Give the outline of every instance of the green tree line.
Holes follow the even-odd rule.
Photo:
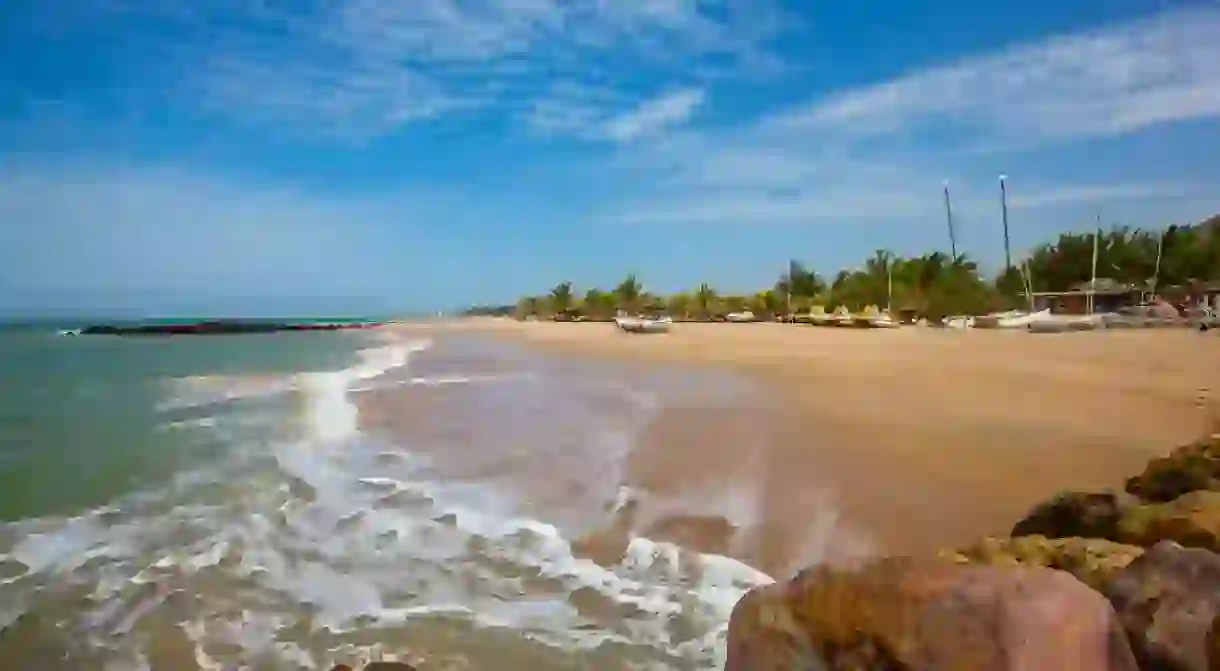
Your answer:
[[[1091,280],[1095,237],[1097,244],[1097,276],[1138,290],[1173,289],[1188,293],[1200,292],[1205,284],[1220,281],[1220,215],[1200,223],[1150,230],[1119,226],[1093,233],[1062,233],[1055,240],[1036,246],[1025,259],[995,277],[986,276],[975,261],[964,255],[953,257],[938,250],[909,258],[879,249],[859,267],[824,275],[795,260],[771,287],[747,294],[721,293],[705,282],[690,290],[664,295],[649,291],[633,273],[611,288],[589,288],[580,293],[571,282],[561,282],[545,294],[523,297],[516,305],[473,308],[468,314],[512,315],[517,317],[610,319],[617,311],[667,313],[678,319],[715,320],[729,313],[749,310],[764,320],[779,315],[806,313],[816,305],[829,310],[842,306],[854,311],[870,305],[910,310],[930,318],[959,314],[978,314],[1026,305],[1028,292],[1067,291]]]

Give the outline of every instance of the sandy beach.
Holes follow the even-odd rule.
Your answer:
[[[1033,335],[1026,333],[911,329],[876,331],[770,324],[679,324],[666,335],[634,336],[620,333],[610,324],[523,322],[487,319],[402,327],[413,332],[435,329],[474,331],[522,342],[549,352],[614,361],[623,365],[717,367],[747,375],[767,391],[738,408],[667,407],[648,428],[629,461],[630,485],[679,497],[684,490],[736,486],[744,467],[756,476],[763,520],[763,534],[733,552],[769,571],[782,571],[809,557],[808,543],[816,542],[829,560],[867,550],[922,554],[992,533],[1003,533],[1033,504],[1059,490],[1121,486],[1122,478],[1141,469],[1147,458],[1204,434],[1208,411],[1199,404],[1200,390],[1220,373],[1220,341],[1214,333],[1172,330]]]

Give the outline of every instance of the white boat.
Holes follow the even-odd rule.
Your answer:
[[[1061,333],[1081,331],[1089,331],[1106,328],[1107,326],[1102,315],[1053,315],[1030,323],[1025,327],[1032,333]]]
[[[995,313],[974,318],[973,328],[986,329],[1019,329],[1028,328],[1030,324],[1047,320],[1051,318],[1050,309],[1032,312],[1017,310]]]
[[[975,320],[975,318],[971,316],[953,316],[944,318],[942,322],[945,327],[956,329],[968,329],[973,327]]]
[[[746,323],[758,321],[752,311],[746,310],[747,311],[733,312],[726,315],[726,321],[736,323]]]
[[[881,310],[875,305],[869,305],[858,315],[854,316],[853,321],[854,326],[866,328],[896,328],[900,326],[900,323],[892,318],[888,311]]]
[[[615,317],[615,324],[623,331],[631,333],[660,333],[667,332],[673,323],[671,317],[662,317],[652,318],[635,316],[637,317]]]
[[[831,314],[827,313],[824,306],[818,305],[810,309],[808,318],[810,323],[816,326],[823,326],[831,324],[833,317]]]
[[[838,307],[827,316],[824,323],[831,326],[841,327],[854,325],[854,317],[846,307],[842,305]]]
[[[75,329],[62,330],[58,332],[60,336],[76,336],[81,335],[82,329],[79,328]]]
[[[901,327],[901,322],[897,321],[887,312],[883,312],[869,319],[869,325],[871,328],[894,329]]]

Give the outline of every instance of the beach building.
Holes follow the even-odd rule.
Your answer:
[[[1220,280],[1210,282],[1199,282],[1191,284],[1167,286],[1157,292],[1160,296],[1171,303],[1195,306],[1206,306],[1216,310],[1220,310]]]
[[[1145,292],[1143,286],[1124,284],[1109,278],[1097,278],[1092,286],[1089,281],[1083,281],[1071,286],[1067,291],[1049,292],[1036,292],[1032,294],[1035,312],[1050,309],[1053,314],[1088,314],[1091,296],[1094,313],[1100,313],[1116,311],[1124,307],[1139,304]]]

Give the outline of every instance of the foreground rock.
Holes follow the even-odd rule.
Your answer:
[[[1013,538],[986,538],[971,546],[951,552],[942,553],[942,557],[959,564],[978,564],[1002,566],[1014,566],[1019,565],[1052,568],[1066,571],[1090,587],[1099,588],[1107,582],[1113,574],[1125,568],[1145,553],[1143,548],[1100,539],[1086,538],[1048,538],[1038,535]]]
[[[1220,668],[1220,579],[1220,556],[1205,550],[1184,548],[1169,541],[1153,547],[1123,570],[1115,573],[1102,589],[1117,612],[1142,668],[1172,671],[1213,671]]]
[[[889,558],[852,570],[808,569],[788,583],[755,590],[738,604],[731,620],[726,671],[765,669],[890,670],[982,671],[1025,670],[1131,671],[1138,667],[1114,612],[1104,597],[1065,572],[1047,568],[955,565],[947,562]]]
[[[1192,491],[1220,491],[1220,437],[1214,436],[1177,449],[1165,457],[1155,459],[1149,462],[1143,473],[1127,480],[1126,491],[1148,502],[1168,502]]]
[[[1119,524],[1118,538],[1126,543],[1148,547],[1167,540],[1176,542],[1187,547],[1203,548],[1215,552],[1220,550],[1220,491],[1200,490],[1184,494],[1169,502],[1138,506],[1126,512]]]
[[[1133,494],[1110,492],[1093,493],[1087,492],[1064,492],[1037,506],[1012,528],[1010,535],[1014,537],[1037,535],[1053,538],[1078,537],[1117,540],[1120,520],[1129,509],[1140,503]]]

